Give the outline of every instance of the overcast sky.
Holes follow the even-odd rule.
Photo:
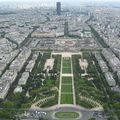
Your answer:
[[[100,3],[98,2],[105,4],[103,3],[110,2],[111,4],[111,1],[113,5],[114,3],[119,2],[120,4],[120,0],[0,0],[0,2],[5,2],[10,3],[8,1],[16,3],[16,2],[20,2],[24,4],[24,3],[28,3],[32,4],[30,3],[35,4],[47,4],[47,6],[55,6],[55,3],[59,1],[62,2],[63,5],[76,5],[74,6],[78,5],[77,6],[82,5],[82,2],[84,4],[85,3],[94,4],[95,3],[96,5],[96,2]],[[118,6],[118,3],[117,4]]]
[[[57,1],[66,2],[73,2],[73,1],[78,3],[79,2],[90,2],[88,1],[97,2],[95,1],[100,2],[113,2],[118,1],[116,2],[120,1],[120,0],[0,0],[1,1],[35,1],[39,2],[37,1],[44,2],[53,2]]]

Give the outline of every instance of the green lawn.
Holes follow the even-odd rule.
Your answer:
[[[71,73],[71,60],[69,59],[63,59],[63,62],[62,67],[63,65],[62,72],[65,73]]]
[[[61,104],[73,104],[73,94],[61,94]]]
[[[68,60],[64,59],[63,60],[63,66],[71,66],[71,60],[69,58]]]
[[[72,94],[72,85],[62,85],[61,88],[61,92],[71,92]]]
[[[56,113],[55,114],[56,119],[57,118],[64,119],[74,119],[79,117],[79,113],[73,112],[58,112]]]
[[[62,77],[62,83],[67,84],[72,84],[72,77]]]
[[[62,69],[62,73],[67,74],[67,73],[71,73],[71,67],[63,67]]]
[[[73,92],[72,94],[73,90],[72,92],[72,77],[62,77],[62,81],[61,92],[61,104],[73,104]],[[62,69],[62,73],[64,74],[68,74],[71,73],[71,59],[64,59],[63,57],[63,62],[62,67],[63,65]],[[66,84],[71,84],[71,85],[64,85]],[[64,94],[67,93],[69,94]]]
[[[69,61],[63,61],[63,66],[71,66],[71,62]]]
[[[46,79],[46,86],[50,86],[48,87],[54,86],[55,82],[55,80],[48,79],[47,81]]]

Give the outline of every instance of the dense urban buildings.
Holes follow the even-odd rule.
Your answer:
[[[120,120],[120,13],[120,9],[117,7],[106,6],[108,7],[93,6],[67,7],[63,5],[61,11],[61,2],[57,2],[55,7],[33,7],[35,8],[27,7],[20,7],[5,9],[1,8],[0,15],[0,120],[6,119],[35,120],[40,120],[44,119],[51,120],[61,120],[65,119],[74,120]]]

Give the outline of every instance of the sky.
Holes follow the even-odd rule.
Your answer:
[[[98,4],[101,3],[103,4],[107,2],[107,3],[111,3],[111,1],[113,5],[114,4],[117,2],[118,5],[118,1],[120,4],[120,0],[0,0],[0,2],[7,2],[7,3],[11,2],[14,3],[12,2],[17,3],[15,2],[20,3],[24,3],[22,4],[26,3],[30,3],[34,4],[32,3],[37,4],[35,3],[43,4],[47,4],[49,6],[55,6],[55,3],[59,1],[62,2],[63,5],[76,5],[74,6],[79,5],[81,5],[85,3],[94,4],[97,2]]]
[[[79,2],[120,2],[120,0],[0,0],[1,1],[6,1],[4,2],[9,1],[25,1],[23,2],[28,1],[35,1],[39,2],[37,1],[44,2],[52,2],[56,1],[67,2],[72,2],[70,1],[74,2],[73,1],[78,3]]]

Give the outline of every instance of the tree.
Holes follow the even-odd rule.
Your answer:
[[[14,108],[15,106],[15,104],[13,102],[9,101],[5,101],[3,104],[4,107],[7,108]]]
[[[11,115],[9,111],[1,110],[0,111],[0,118],[2,119],[3,118],[8,119],[12,116]]]
[[[40,118],[38,119],[41,120],[46,120],[48,119]]]
[[[107,119],[110,120],[114,120],[116,119],[112,116],[111,116]]]
[[[89,118],[89,120],[97,120],[94,118]]]

